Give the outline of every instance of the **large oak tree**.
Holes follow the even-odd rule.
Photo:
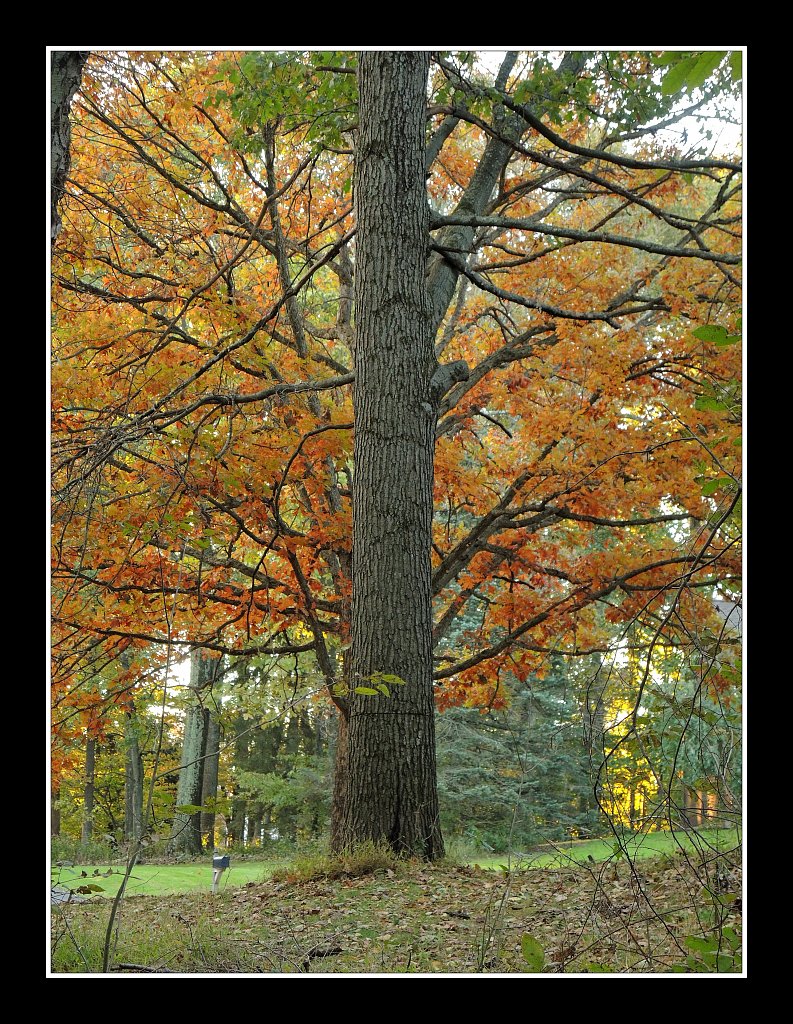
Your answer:
[[[73,111],[72,152],[53,264],[54,650],[56,700],[77,693],[102,659],[180,641],[210,651],[282,658],[313,651],[319,676],[340,713],[333,828],[336,849],[368,837],[431,858],[442,853],[434,773],[433,704],[498,702],[502,677],[523,681],[555,654],[591,654],[608,644],[603,622],[642,621],[647,645],[682,642],[692,623],[707,613],[714,586],[735,587],[740,577],[739,345],[740,162],[730,155],[691,152],[669,132],[707,99],[694,91],[686,110],[659,90],[650,53],[508,53],[493,74],[471,55],[414,52],[342,53],[98,53],[90,54]],[[727,89],[731,65],[713,59],[704,92]]]

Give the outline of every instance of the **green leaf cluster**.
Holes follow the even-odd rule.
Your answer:
[[[712,343],[719,347],[725,347],[737,344],[741,341],[741,334],[729,334],[725,328],[717,325],[703,325],[692,331],[692,335],[700,340]]]
[[[355,53],[341,51],[330,51],[303,53],[279,51],[249,51],[226,62],[216,78],[219,87],[209,101],[210,105],[228,103],[238,127],[234,137],[235,144],[244,151],[257,153],[261,147],[260,131],[269,123],[278,122],[284,132],[304,131],[308,141],[314,144],[314,150],[346,148],[344,134],[354,126],[357,115],[357,77],[349,72],[355,69]]]
[[[671,969],[676,973],[690,972],[705,973],[739,973],[742,969],[741,937],[732,927],[724,927],[719,934],[705,937],[691,935],[684,938],[684,945],[693,952],[686,958],[685,965],[676,965]]]
[[[545,954],[544,949],[540,943],[528,933],[523,933],[521,940],[521,951],[524,960],[532,971],[538,972],[542,970],[545,962]]]
[[[716,73],[725,63],[729,70],[731,83],[735,84],[742,79],[742,54],[738,51],[667,51],[653,56],[655,66],[667,69],[661,82],[662,95],[673,96],[685,91],[690,93],[717,79]]]
[[[702,86],[721,63],[727,51],[708,51],[706,52],[674,52],[661,54],[656,60],[657,65],[668,67],[661,83],[661,90],[664,95],[672,95],[684,90],[691,91]]]
[[[406,680],[392,673],[376,672],[363,678],[363,682],[353,688],[353,693],[369,696],[380,696],[391,697],[390,687],[396,685],[406,685]],[[346,696],[349,690],[345,683],[337,683],[333,688],[335,694],[339,696]]]

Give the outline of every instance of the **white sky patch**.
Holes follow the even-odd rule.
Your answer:
[[[659,129],[656,138],[662,143],[674,146],[684,152],[703,157],[730,156],[741,150],[743,138],[743,114],[741,101],[729,97],[720,99],[721,111],[716,103],[707,104],[697,115],[683,118],[673,126]],[[467,48],[476,53],[477,68],[495,76],[508,50],[523,52],[542,53],[554,64],[558,64],[566,51],[609,52],[650,52],[687,50],[686,46],[633,46],[592,48],[579,46],[563,47],[513,47],[506,48]],[[745,63],[746,48],[740,46],[702,47],[703,52],[720,50],[742,52]],[[680,98],[678,109],[689,106],[693,99],[687,94]],[[659,84],[666,69],[660,67],[653,79]],[[455,48],[465,53],[466,47]]]

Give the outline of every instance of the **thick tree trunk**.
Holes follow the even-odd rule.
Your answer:
[[[354,481],[353,486],[353,581],[348,722],[339,731],[337,771],[331,844],[337,852],[365,839],[388,843],[396,852],[433,859],[443,855],[437,801],[432,663],[430,551],[433,504],[433,455],[435,410],[429,382],[437,366],[433,348],[433,317],[425,277],[429,238],[424,159],[428,54],[412,52],[363,52],[359,58],[360,123],[355,182],[357,210]],[[378,681],[387,685],[391,696],[356,693],[358,686],[376,690]],[[405,685],[389,685],[382,674],[399,677]]]
[[[86,758],[85,769],[84,802],[81,835],[81,842],[86,843],[91,841],[93,833],[95,774],[96,740],[87,736],[85,748]]]
[[[208,712],[207,725],[206,746],[202,785],[202,794],[200,802],[204,807],[208,805],[214,809],[202,812],[200,828],[206,847],[211,850],[215,845],[215,827],[216,813],[213,806],[217,796],[219,766],[220,724],[212,714]]]
[[[212,685],[217,658],[198,648],[192,652],[190,688],[195,696],[192,704],[188,707],[185,718],[183,744],[177,791],[176,806],[192,805],[197,806],[201,803],[206,737],[207,713],[199,700],[201,691]],[[171,835],[168,846],[169,853],[201,854],[201,812],[188,813],[175,811]]]
[[[69,112],[72,99],[80,84],[83,66],[88,56],[88,52],[68,51],[53,51],[51,57],[51,241],[55,241],[61,225],[58,207],[69,171],[70,161],[70,129]]]

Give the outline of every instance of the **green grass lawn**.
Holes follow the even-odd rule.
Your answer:
[[[129,897],[137,894],[160,895],[211,890],[213,873],[210,861],[206,863],[175,865],[142,864],[135,867],[128,883],[126,893]],[[108,877],[94,877],[93,871],[106,872],[111,866],[107,864],[99,865],[92,864],[60,868],[53,866],[51,874],[52,883],[62,885],[73,890],[82,885],[102,885],[102,891],[93,895],[104,897],[112,897],[118,892],[123,875],[123,867],[113,866],[113,874]],[[232,858],[231,866],[221,876],[219,890],[238,887],[250,882],[259,882],[269,877],[274,870],[285,865],[287,861],[241,861],[235,864]],[[88,877],[81,877],[84,870]]]
[[[522,853],[504,854],[466,858],[468,864],[497,870],[507,866],[514,868],[545,868],[562,867],[591,858],[598,863],[613,857],[620,850],[614,839],[600,839],[561,844],[553,850]],[[164,895],[211,890],[212,880],[211,860],[204,863],[173,865],[142,864],[135,867],[127,887],[127,895]],[[623,842],[630,859],[641,859],[688,850],[733,849],[740,843],[740,834],[734,830],[704,830],[696,834],[661,832],[634,835]],[[73,890],[82,885],[99,885],[103,890],[92,894],[101,898],[114,897],[121,883],[123,868],[114,865],[112,876],[101,877],[109,868],[108,864],[91,864],[65,868],[52,867],[51,882]],[[247,883],[265,881],[277,868],[288,866],[289,860],[235,861],[232,857],[231,867],[221,875],[219,891],[237,888]],[[99,878],[93,874],[96,869],[101,873]]]
[[[632,860],[696,850],[705,852],[710,849],[727,850],[733,849],[740,844],[740,833],[734,829],[709,829],[695,833],[683,832],[658,832],[635,835],[622,840],[623,854],[616,839],[600,839],[559,844],[553,850],[487,856],[475,858],[469,863],[485,868],[500,869],[504,867],[534,868],[563,867],[572,863],[585,861],[590,858],[596,862],[606,860],[615,856],[628,856]]]

